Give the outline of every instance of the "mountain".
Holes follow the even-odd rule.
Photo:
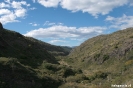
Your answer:
[[[70,53],[73,48],[74,47],[65,46],[61,46],[65,51],[69,52],[67,55]]]
[[[84,42],[79,46],[74,49],[69,55],[69,57],[83,62],[87,60],[90,62],[96,62],[97,64],[101,64],[105,62],[107,60],[111,58],[117,59],[121,59],[124,58],[128,60],[129,59],[133,57],[132,53],[131,55],[133,48],[133,28],[129,28],[127,29],[115,32],[111,34],[106,35],[102,35],[95,37],[92,38],[87,40]]]
[[[4,28],[3,27],[1,23],[0,28],[0,88],[111,88],[115,85],[119,86],[120,85],[126,85],[131,88],[133,81],[133,45],[133,28],[129,28],[112,33],[113,34],[103,35],[97,36],[87,40],[80,45],[73,48],[64,46],[57,46],[46,43],[31,37],[27,37],[17,32],[8,30]]]
[[[49,52],[48,53],[46,49],[41,46],[40,45],[38,42],[29,41],[29,39],[28,38],[24,36],[19,33],[5,29],[0,29],[0,56],[3,57],[10,57],[19,58],[20,62],[25,64],[28,65],[37,66],[41,64],[44,60],[50,63],[58,63],[55,59],[54,55],[53,57]],[[31,63],[26,62],[28,61]]]
[[[64,60],[69,65],[75,68],[79,68],[82,69],[83,73],[86,77],[89,77],[91,81],[86,83],[86,81],[83,82],[84,84],[89,86],[89,88],[111,88],[111,85],[115,84],[118,85],[126,84],[129,85],[133,83],[133,69],[132,71],[133,67],[133,28],[129,28],[115,32],[111,34],[97,36],[87,40],[73,50]]]
[[[72,48],[70,47],[60,46],[52,45],[48,43],[44,42],[40,40],[38,40],[34,38],[30,37],[26,37],[29,41],[38,43],[38,45],[45,49],[50,53],[56,57],[59,56],[64,56],[68,55]]]
[[[62,56],[67,55],[70,49],[70,47],[68,51],[60,46],[57,46],[49,44],[33,38],[24,36],[21,34],[20,33],[3,28],[2,23],[0,26],[0,88],[57,88],[61,85],[64,84],[65,80],[66,77],[75,75],[77,73],[82,74],[82,72],[80,70],[69,67],[64,65],[60,65],[57,59],[58,56]]]

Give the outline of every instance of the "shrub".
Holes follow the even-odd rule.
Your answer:
[[[133,34],[132,36],[129,37],[132,38],[133,38]]]
[[[100,56],[100,54],[97,54],[93,57],[95,58],[99,58]]]
[[[75,74],[79,74],[83,73],[81,69],[74,69]]]
[[[103,58],[103,62],[109,59],[109,55],[104,55]]]
[[[95,75],[93,75],[88,77],[88,80],[92,81],[98,78],[105,79],[106,77],[107,79],[108,73],[100,71],[97,72],[93,74]]]
[[[100,54],[95,54],[94,56],[95,62],[100,56]]]
[[[75,73],[72,69],[68,68],[65,68],[63,74],[64,77],[69,77],[67,76],[75,75]]]
[[[117,49],[118,47],[116,44],[114,48]]]
[[[41,67],[41,68],[50,70],[54,71],[58,71],[58,69],[56,65],[49,63],[43,63]]]

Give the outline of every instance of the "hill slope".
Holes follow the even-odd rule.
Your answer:
[[[89,39],[83,43],[79,46],[74,49],[74,50],[63,60],[67,62],[67,64],[75,68],[79,68],[83,70],[83,74],[91,79],[91,80],[90,84],[84,83],[90,87],[88,88],[111,88],[111,84],[115,84],[119,85],[126,84],[128,85],[133,83],[133,70],[130,69],[133,69],[133,28],[126,28],[128,29],[118,31],[114,33],[106,35],[102,35]]]
[[[108,59],[110,58],[114,58],[118,59],[125,58],[128,60],[128,59],[132,58],[132,56],[128,57],[130,53],[131,51],[132,53],[133,47],[133,28],[127,28],[129,29],[122,30],[111,34],[105,35],[101,35],[90,39],[81,44],[80,46],[74,49],[72,53],[69,54],[69,57],[80,61],[89,60],[94,61],[100,64],[101,63],[102,63]],[[106,59],[102,59],[105,57],[106,57]]]
[[[38,42],[33,42],[28,40],[27,38],[20,34],[16,32],[4,29],[0,29],[0,50],[1,48],[0,53],[0,57],[10,57],[19,58],[20,62],[27,65],[34,66],[40,65],[44,60],[51,63],[57,63],[57,61],[56,61],[54,56],[53,56],[49,53],[45,50],[47,49],[42,48],[39,44]],[[31,63],[26,62],[28,61]]]
[[[48,44],[33,38],[27,37],[24,36],[19,33],[5,29],[2,27],[0,27],[1,28],[0,31],[0,88],[57,88],[61,85],[64,84],[66,77],[75,75],[77,73],[81,74],[83,73],[79,70],[74,69],[64,65],[60,65],[57,61],[55,57],[67,55],[70,49],[68,50],[67,50],[66,46],[64,50],[61,46],[56,46]]]

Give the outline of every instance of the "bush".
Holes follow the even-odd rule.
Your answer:
[[[114,48],[117,49],[118,47],[116,44]]]
[[[132,36],[129,37],[132,38],[133,38],[133,34]]]
[[[47,63],[43,63],[41,67],[42,69],[46,69],[54,71],[58,71],[58,69],[56,65],[55,64]]]
[[[99,78],[104,79],[106,79],[108,75],[108,73],[100,71],[97,72],[93,74],[95,75],[93,75],[89,77],[88,76],[88,80],[92,81],[98,78],[99,80]]]
[[[75,74],[79,74],[83,73],[81,69],[74,69]]]
[[[103,62],[109,59],[109,55],[104,55],[103,58]]]
[[[63,73],[63,77],[67,77],[73,75],[75,75],[75,73],[72,69],[68,68],[65,68]]]
[[[95,58],[99,58],[100,56],[100,54],[97,54],[93,57]]]
[[[100,54],[95,54],[94,56],[94,60],[97,61],[100,56]]]

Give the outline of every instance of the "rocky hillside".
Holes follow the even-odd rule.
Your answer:
[[[133,83],[133,70],[130,69],[133,69],[133,28],[129,28],[115,32],[111,34],[106,35],[102,35],[89,39],[81,44],[81,45],[75,48],[64,60],[69,65],[75,68],[79,68],[82,69],[84,75],[90,79],[91,80],[87,85],[86,81],[83,82],[84,84],[89,86],[89,88],[111,88],[111,84],[115,84],[120,85],[125,84],[129,85]],[[86,86],[85,88],[87,88]]]
[[[121,59],[125,58],[127,60],[131,59],[132,58],[133,58],[132,52],[133,50],[133,28],[130,28],[123,30],[115,32],[115,33],[110,34],[106,35],[102,35],[89,39],[83,43],[78,47],[74,49],[72,53],[70,53],[69,57],[73,59],[80,61],[78,62],[82,61],[80,62],[89,61],[96,62],[97,64],[101,64],[108,60],[109,59]]]

